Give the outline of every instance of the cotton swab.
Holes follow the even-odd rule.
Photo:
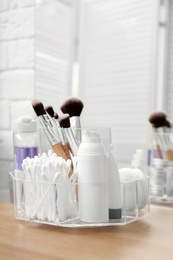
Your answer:
[[[43,221],[46,220],[55,222],[58,217],[61,222],[75,215],[75,211],[77,214],[77,204],[74,203],[75,199],[75,192],[73,191],[77,176],[74,171],[69,179],[69,172],[71,168],[72,162],[76,173],[77,160],[73,156],[73,161],[64,159],[58,156],[50,149],[47,154],[43,153],[41,156],[37,156],[33,158],[27,158],[24,160],[22,165],[24,173],[26,177],[24,192],[25,194],[25,204],[26,214],[27,218],[34,219],[36,218]]]
[[[36,209],[31,216],[31,219],[34,219],[38,210],[42,204],[45,198],[54,184],[55,184],[58,179],[60,175],[59,171],[58,173],[56,173],[52,183],[50,185],[44,195],[42,199],[39,203]]]

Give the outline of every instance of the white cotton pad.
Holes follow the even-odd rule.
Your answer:
[[[138,200],[139,209],[141,209],[145,207],[147,203],[148,193],[148,187],[145,177],[144,179],[144,175],[143,172],[139,169],[130,169],[133,170],[134,174],[135,175],[137,180],[138,180],[139,185],[138,186],[139,193]]]
[[[119,168],[120,182],[125,184],[125,189],[124,197],[126,209],[128,211],[134,211],[138,205],[139,210],[145,207],[147,203],[148,191],[146,180],[143,173],[140,169],[135,168],[121,168],[120,170]]]

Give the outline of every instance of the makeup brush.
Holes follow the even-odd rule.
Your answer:
[[[59,127],[59,123],[57,119],[55,119],[55,114],[57,118],[57,116],[58,114],[54,112],[54,110],[52,106],[51,105],[47,105],[46,107],[45,105],[45,111],[49,114],[50,118],[51,121],[54,127],[53,128],[53,129],[55,133],[58,137],[59,141],[60,140],[64,150],[69,160],[70,159],[71,159],[70,153],[69,150],[69,146],[64,134],[61,128]]]
[[[80,128],[81,128],[80,116],[82,112],[84,105],[82,101],[79,98],[75,97],[70,97],[64,101],[60,108],[61,110],[64,114],[68,113],[70,117],[70,124],[72,128],[77,128],[76,129],[76,130],[74,129],[74,133],[76,140],[78,140],[79,143],[81,143],[81,132]],[[78,128],[80,129],[77,129]]]
[[[64,114],[58,118],[59,123],[62,128],[64,129],[64,134],[65,132],[66,137],[71,148],[72,153],[73,155],[77,155],[78,149],[78,145],[76,141],[75,137],[71,128],[70,127],[70,119],[69,114]]]
[[[171,124],[168,119],[166,119],[165,124],[164,130],[166,134],[165,136],[167,137],[170,145],[171,151],[173,148],[172,133],[172,129]]]
[[[165,128],[167,123],[166,124],[167,119],[166,118],[166,114],[162,112],[154,112],[150,115],[149,120],[150,122],[156,130],[156,132],[155,130],[157,136],[161,142],[161,146],[162,146],[165,152],[166,158],[169,160],[173,160],[173,153],[171,149],[171,143],[168,136],[164,134],[166,133],[166,132]]]
[[[62,146],[60,141],[55,134],[53,130],[53,126],[48,115],[47,114],[42,103],[37,99],[36,98],[32,100],[32,106],[38,118],[41,125],[42,126],[46,136],[52,147],[55,153],[59,156],[67,160],[68,158]]]
[[[156,126],[157,125],[164,125],[166,120],[166,114],[162,112],[157,111],[155,112],[154,112],[150,115],[149,120],[151,124]]]
[[[148,119],[152,126],[154,133],[154,135],[156,143],[156,147],[158,155],[160,159],[164,159],[163,158],[162,152],[160,146],[162,147],[161,141],[158,137],[157,132],[155,125],[155,117],[157,117],[158,112],[154,112],[150,115],[149,119]]]

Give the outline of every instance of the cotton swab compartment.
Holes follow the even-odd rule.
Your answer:
[[[15,171],[14,173],[10,173],[13,178],[14,184],[14,202],[16,206],[16,216],[20,218],[24,216],[26,219],[31,220],[46,221],[55,223],[57,222],[66,220],[66,219],[75,217],[77,213],[76,195],[74,191],[76,186],[74,184],[76,180],[75,175],[75,159],[73,159],[74,167],[74,174],[68,179],[68,174],[70,170],[71,164],[70,160],[65,161],[65,160],[58,156],[50,150],[48,154],[44,153],[40,157],[36,156],[33,158],[28,158],[24,159],[22,164],[23,172]],[[73,178],[73,181],[70,180]]]

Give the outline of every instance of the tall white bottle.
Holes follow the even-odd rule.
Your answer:
[[[85,130],[82,134],[82,142],[79,147],[78,154],[78,183],[79,191],[78,189],[79,201],[79,216],[81,221],[91,223],[107,222],[109,220],[108,201],[107,175],[107,156],[103,145],[101,142],[100,135],[97,133]]]

